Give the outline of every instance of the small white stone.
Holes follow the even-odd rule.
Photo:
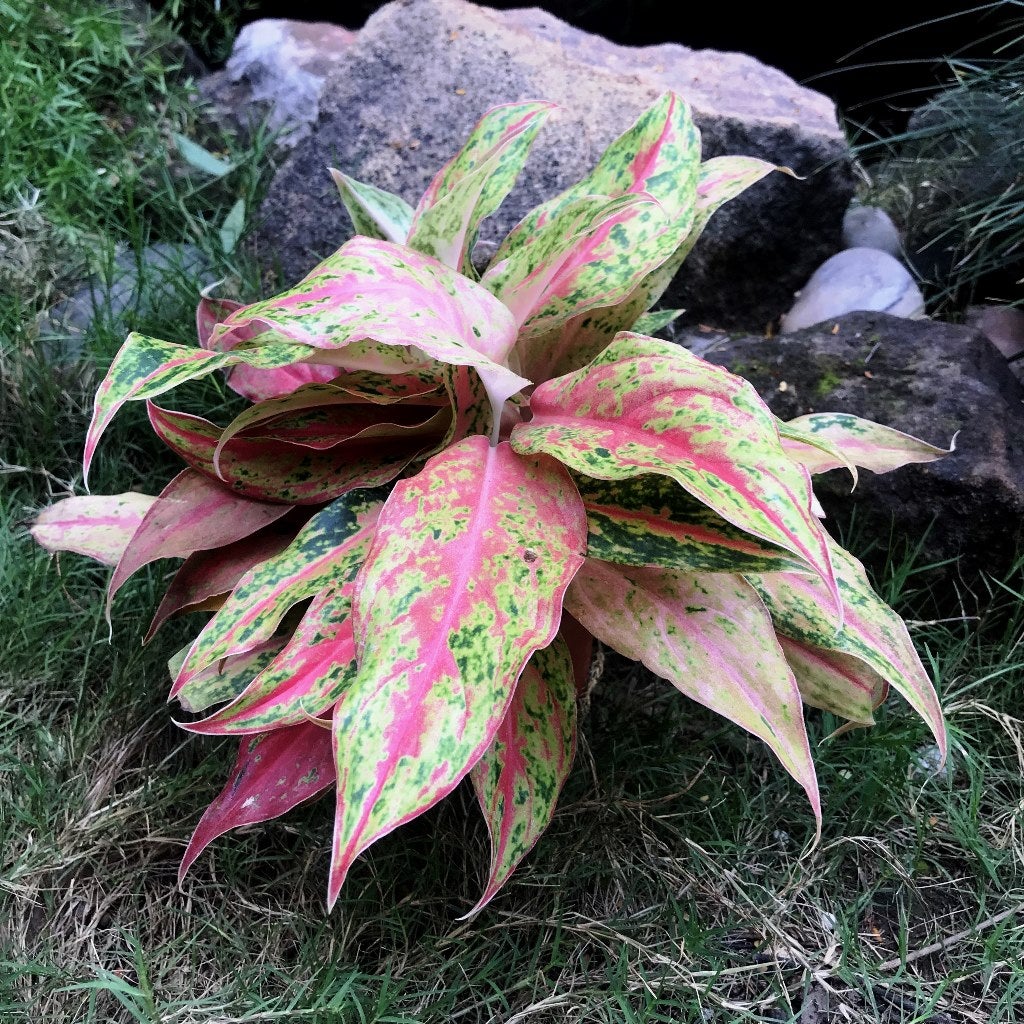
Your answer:
[[[782,319],[781,332],[788,333],[855,311],[875,311],[912,319],[922,318],[925,313],[924,300],[919,288],[908,270],[894,257],[877,249],[860,247],[841,251],[823,263],[800,292],[792,308]]]
[[[901,239],[899,231],[887,212],[878,207],[865,205],[851,205],[845,214],[842,227],[842,240],[845,248],[871,248],[885,252],[895,257],[899,257],[901,253]]]

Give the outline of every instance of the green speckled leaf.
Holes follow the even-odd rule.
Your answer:
[[[946,729],[937,697],[917,654],[902,619],[875,594],[859,561],[835,543],[830,542],[833,563],[845,611],[843,628],[837,632],[833,620],[821,610],[827,594],[820,582],[810,577],[787,573],[776,573],[747,577],[758,591],[768,608],[779,632],[807,646],[841,653],[860,660],[896,689],[928,724],[943,755],[946,750]]]
[[[850,414],[838,413],[815,413],[793,419],[784,425],[783,439],[789,453],[814,475],[852,464],[879,474],[891,471],[908,464],[932,462],[951,454],[954,449],[952,445],[948,450],[934,446],[905,433]]]
[[[83,463],[85,480],[100,438],[118,410],[126,401],[153,398],[185,382],[203,377],[219,369],[242,362],[265,369],[280,367],[304,358],[310,351],[306,346],[280,342],[265,344],[258,349],[240,348],[230,352],[209,351],[166,342],[132,332],[117,354],[95,396],[93,415],[87,435]]]
[[[233,702],[200,722],[180,723],[188,731],[216,735],[251,734],[295,724],[319,715],[332,707],[355,677],[357,667],[350,611],[352,590],[350,585],[340,589],[330,588],[320,592],[313,600],[284,648]]]
[[[858,725],[868,726],[874,723],[873,712],[884,700],[888,692],[888,683],[861,660],[838,652],[811,647],[780,634],[778,639],[797,681],[804,702],[814,707],[830,712]]]
[[[742,157],[718,157],[700,164],[693,218],[671,256],[639,282],[629,295],[617,304],[574,315],[564,326],[524,343],[519,349],[520,371],[538,381],[576,370],[598,355],[620,331],[631,329],[644,334],[638,320],[663,294],[693,248],[714,212],[727,202],[772,171],[781,169],[756,158]]]
[[[632,307],[637,315],[651,308],[663,294],[696,244],[714,213],[724,205],[773,171],[793,172],[753,157],[739,156],[724,156],[710,159],[700,164],[696,189],[697,193],[692,223],[686,235],[670,259],[655,270],[639,285],[636,295],[640,305]]]
[[[740,576],[727,573],[695,573],[668,569],[615,566],[588,558],[567,592],[565,608],[602,643],[644,665],[676,686],[681,692],[762,739],[805,790],[820,826],[820,797],[803,719],[801,696],[766,611],[753,588]]]
[[[272,662],[284,643],[283,638],[274,637],[241,654],[224,658],[191,676],[185,684],[173,695],[184,710],[195,713],[205,710],[215,704],[233,700]],[[172,681],[178,677],[190,649],[191,644],[180,651],[170,660],[168,667]]]
[[[835,596],[830,605],[838,611],[838,596],[831,570],[826,535],[812,511],[809,476],[783,452],[774,417],[749,383],[670,343],[624,333],[586,368],[538,386],[531,399],[531,420],[512,429],[511,442],[516,452],[552,455],[575,472],[600,480],[626,480],[653,473],[670,477],[732,525],[802,559],[825,580]]]
[[[520,332],[515,355],[522,360],[526,339],[563,324],[571,314],[611,302],[629,283],[630,262],[629,243],[635,231],[656,232],[664,226],[665,216],[653,199],[645,194],[631,194],[612,198],[598,195],[578,197],[558,210],[529,240],[514,248],[500,248],[480,283],[512,311]]]
[[[343,202],[352,221],[356,234],[401,244],[406,242],[412,222],[413,210],[402,198],[372,185],[360,182],[331,167],[329,172],[338,188]]]
[[[495,212],[507,196],[524,164],[537,131],[552,109],[552,104],[533,102],[498,106],[487,112],[476,126],[464,146],[434,178],[413,214],[406,244],[472,277],[473,271],[471,256],[481,221]]]
[[[639,317],[632,326],[632,332],[647,335],[654,335],[659,331],[673,322],[684,313],[685,309],[669,309],[645,313]]]
[[[770,571],[801,571],[803,563],[784,549],[767,543],[733,526],[667,476],[648,474],[621,481],[607,481],[578,476],[576,480],[588,516],[588,556],[604,561],[639,566],[661,566],[699,571],[761,572]]]
[[[335,709],[334,729],[338,790],[329,898],[333,905],[353,860],[375,840],[417,816],[450,792],[488,748],[511,700],[516,680],[533,653],[551,643],[559,626],[563,592],[584,558],[586,527],[581,501],[567,473],[553,461],[517,458],[506,442],[491,448],[484,437],[469,437],[429,461],[419,475],[397,483],[381,514],[373,547],[357,580],[353,615],[360,672]]]
[[[688,106],[676,93],[666,92],[605,150],[593,171],[573,186],[532,210],[513,229],[501,247],[506,253],[525,245],[561,210],[574,201],[589,196],[619,197],[629,193],[647,193],[659,203],[670,221],[685,221],[692,213],[695,184],[700,157],[700,135],[693,123]],[[502,257],[500,250],[495,257],[495,263]]]
[[[558,638],[550,646],[535,653],[520,676],[509,708],[492,741],[469,775],[491,837],[491,866],[484,894],[466,917],[472,916],[486,906],[537,842],[552,818],[557,800],[572,766],[576,742],[576,697],[572,662],[565,642]]]
[[[172,689],[171,696],[175,696],[191,676],[224,657],[247,650],[271,637],[286,612],[294,605],[327,589],[338,589],[354,578],[369,549],[383,497],[378,491],[358,491],[338,499],[312,517],[286,549],[256,566],[242,577],[225,603],[196,639]]]

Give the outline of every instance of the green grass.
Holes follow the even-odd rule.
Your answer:
[[[1019,172],[1024,155],[1024,56],[1020,53],[1024,32],[1024,7],[1019,0],[998,0],[977,9],[1003,17],[999,28],[983,40],[992,56],[985,60],[949,59],[952,84],[912,114],[906,132],[882,138],[868,138],[862,130],[849,129],[858,142],[853,148],[864,173],[862,199],[886,208],[903,231],[907,257],[919,278],[931,313],[948,317],[959,316],[968,304],[986,301],[1021,303],[1021,278],[1024,273],[1024,180]],[[899,97],[905,103],[918,104],[915,97]]]
[[[0,844],[0,1021],[13,1024],[292,1022],[706,1022],[759,1021],[1010,1022],[1023,1020],[1024,771],[1022,574],[965,589],[950,601],[955,575],[895,558],[879,576],[878,587],[911,621],[912,633],[939,686],[953,739],[948,773],[936,774],[917,765],[930,744],[924,726],[894,697],[873,730],[827,740],[837,721],[808,712],[826,810],[821,843],[800,791],[761,745],[623,661],[611,658],[584,718],[580,754],[552,827],[501,895],[473,922],[460,922],[482,885],[488,840],[470,793],[463,792],[374,846],[356,865],[332,914],[325,912],[331,807],[323,801],[216,841],[177,889],[177,863],[201,811],[219,790],[234,758],[232,744],[186,735],[172,723],[164,662],[195,630],[195,619],[172,623],[145,649],[140,643],[170,568],[163,562],[140,574],[117,596],[111,643],[102,611],[107,571],[71,554],[52,561],[31,543],[25,527],[35,510],[75,487],[96,371],[120,343],[125,325],[100,317],[81,366],[56,367],[43,358],[32,325],[65,266],[34,265],[5,315],[18,318],[19,335],[4,335],[0,375]],[[110,75],[107,103],[131,105],[167,85],[165,113],[139,123],[141,149],[184,129],[240,166],[229,176],[213,180],[178,166],[87,209],[43,192],[37,210],[84,267],[97,247],[183,239],[200,246],[236,294],[254,294],[257,282],[243,258],[220,247],[217,228],[239,197],[253,210],[268,162],[262,149],[244,151],[199,123],[184,84],[160,63],[135,65],[129,85]],[[142,411],[128,407],[105,438],[91,480],[96,492],[155,491],[176,469],[143,427]],[[183,278],[157,313],[131,312],[134,325],[173,340],[189,340],[196,285]],[[62,75],[60,33],[33,51],[39,76]],[[80,165],[60,179],[67,195],[100,196]],[[98,5],[50,4],[63,22],[100,17]],[[84,107],[95,102],[96,75],[74,97]],[[4,189],[28,187],[14,180],[15,160],[1,169]],[[2,74],[28,59],[3,50]],[[223,397],[210,382],[200,394],[206,405]],[[829,1016],[813,1017],[805,1007],[827,1002]],[[108,141],[111,166],[127,142]],[[45,144],[59,151],[61,124]]]

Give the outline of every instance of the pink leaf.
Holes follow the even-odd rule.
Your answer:
[[[75,551],[108,565],[116,565],[156,498],[135,492],[127,492],[113,496],[77,496],[64,499],[41,511],[29,531],[35,541],[48,551]]]
[[[209,843],[229,830],[276,818],[331,786],[335,778],[329,731],[311,723],[301,724],[242,739],[234,768],[224,789],[203,815],[186,849],[179,871],[179,883],[192,864]]]
[[[509,705],[517,678],[533,653],[551,643],[559,625],[563,592],[584,558],[586,525],[582,504],[567,473],[550,460],[519,459],[505,442],[493,448],[477,435],[432,458],[417,476],[397,483],[381,514],[374,543],[357,580],[354,616],[359,673],[334,710],[335,755],[339,779],[329,898],[332,904],[354,859],[377,839],[425,811],[452,790],[486,750]]]
[[[772,622],[754,590],[741,576],[725,573],[695,573],[668,569],[617,566],[588,559],[566,594],[566,609],[602,642],[626,657],[639,661],[688,696],[762,739],[806,792],[820,828],[821,812],[816,776],[805,729],[799,688],[774,633]]]
[[[227,488],[192,470],[185,470],[167,485],[149,509],[115,567],[108,590],[108,610],[117,591],[132,574],[145,565],[162,558],[175,557],[185,558],[197,551],[220,547],[249,536],[288,513],[288,506],[268,504],[237,496]]]

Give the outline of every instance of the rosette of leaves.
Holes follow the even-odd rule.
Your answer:
[[[804,702],[865,726],[891,686],[926,720],[943,752],[947,743],[939,704],[900,618],[874,594],[859,563],[830,539],[817,518],[809,475],[842,466],[882,471],[942,456],[941,449],[849,415],[815,415],[780,424],[746,381],[673,345],[635,332],[671,314],[648,314],[717,208],[774,169],[758,159],[730,156],[701,161],[699,135],[682,100],[667,93],[607,150],[590,176],[525,216],[478,275],[470,259],[479,224],[508,194],[550,106],[539,102],[490,110],[413,210],[398,197],[334,174],[358,234],[284,294],[249,305],[202,299],[196,348],[131,334],[99,389],[85,451],[86,472],[104,428],[125,401],[147,401],[151,426],[187,467],[157,496],[72,497],[41,513],[33,533],[46,548],[82,551],[114,565],[108,598],[141,566],[164,557],[183,558],[152,623],[191,609],[214,612],[191,645],[171,660],[172,696],[198,718],[181,724],[195,733],[239,736],[239,755],[226,787],[202,817],[185,854],[183,873],[210,841],[232,828],[270,819],[323,792],[337,802],[328,893],[332,905],[355,858],[379,838],[427,810],[469,776],[491,835],[491,866],[477,911],[491,899],[546,828],[573,760],[577,703],[595,639],[644,664],[681,691],[764,740],[807,795],[820,822],[819,794],[802,712]],[[155,402],[164,392],[218,370],[251,405],[227,425],[173,411]]]

